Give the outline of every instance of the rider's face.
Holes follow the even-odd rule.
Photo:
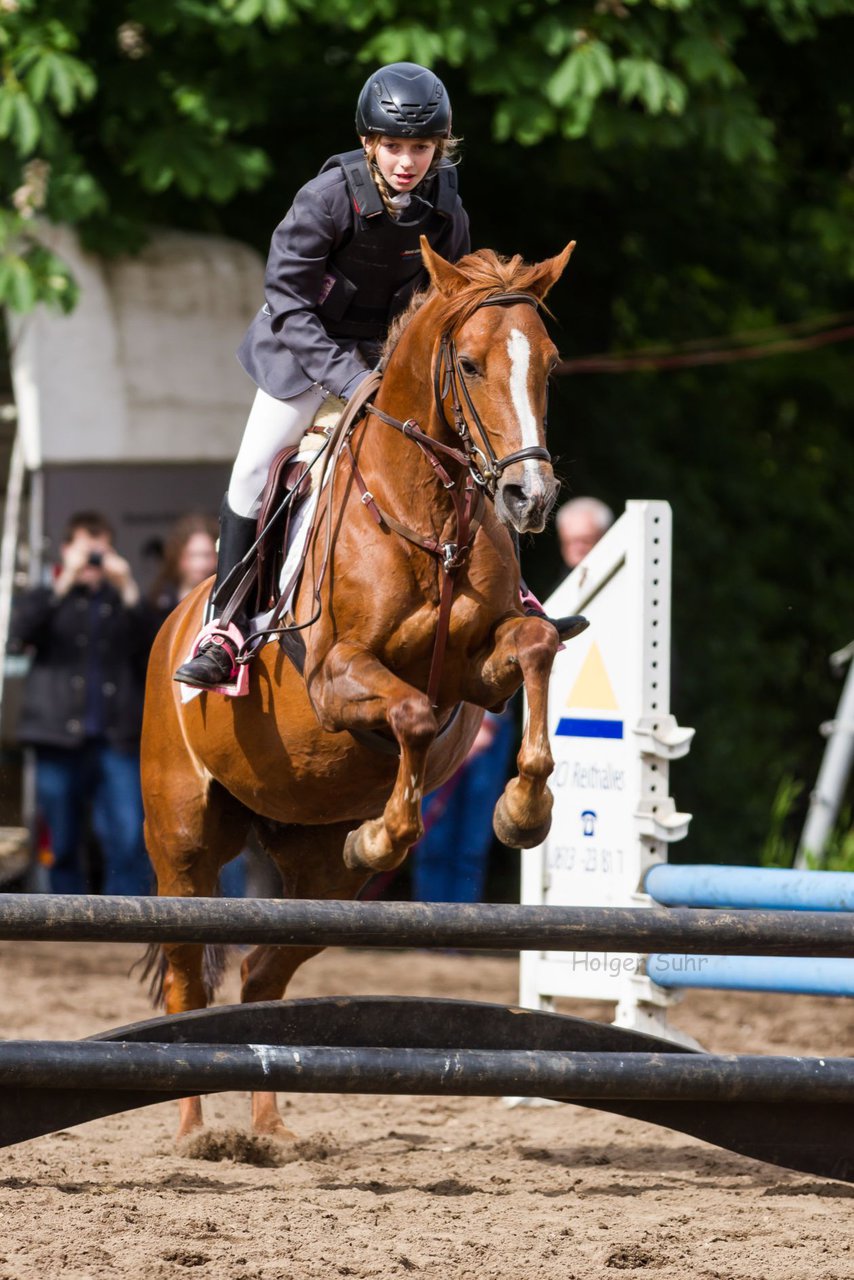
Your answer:
[[[436,150],[436,142],[422,139],[404,139],[384,136],[380,138],[375,153],[376,161],[382,175],[390,186],[397,192],[411,191],[426,175]]]

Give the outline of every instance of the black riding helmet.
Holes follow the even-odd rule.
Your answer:
[[[381,134],[393,137],[449,137],[451,130],[451,108],[446,90],[437,76],[425,67],[410,62],[396,62],[382,67],[371,75],[360,92],[356,113],[356,127],[358,135]]]

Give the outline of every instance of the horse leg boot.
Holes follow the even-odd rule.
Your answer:
[[[493,825],[499,839],[509,847],[529,848],[540,844],[550,829],[553,798],[547,784],[554,767],[548,733],[548,688],[551,671],[559,640],[555,627],[547,618],[532,617],[507,619],[497,627],[495,647],[484,663],[475,683],[464,691],[465,698],[479,705],[493,706],[512,695],[518,686],[520,672],[528,701],[528,717],[517,761],[518,776],[510,780],[495,807]]]
[[[256,518],[239,516],[231,507],[226,493],[221,508],[218,559],[215,581],[208,608],[212,618],[205,617],[206,622],[221,614],[227,605],[239,578],[237,570],[256,540]],[[236,651],[232,638],[215,630],[202,641],[198,652],[175,671],[174,680],[202,689],[215,688],[231,681],[236,674]],[[246,628],[246,617],[239,608],[231,619],[239,631],[244,632]]]
[[[381,817],[367,820],[348,836],[343,849],[346,867],[374,872],[392,870],[401,864],[410,848],[423,834],[421,811],[427,756],[439,726],[427,696],[396,677],[373,655],[351,643],[340,643],[332,649],[308,688],[323,728],[334,732],[344,730],[376,730],[390,728],[400,747],[400,759],[394,786]]]

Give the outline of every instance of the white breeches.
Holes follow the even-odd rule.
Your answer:
[[[256,517],[260,510],[261,498],[272,461],[283,447],[297,445],[312,423],[325,398],[317,387],[312,387],[289,400],[279,400],[258,389],[247,421],[239,451],[233,467],[228,492],[229,505],[236,514],[246,517]]]

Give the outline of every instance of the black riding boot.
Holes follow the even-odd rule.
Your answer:
[[[256,540],[256,519],[240,516],[231,509],[226,494],[220,512],[220,534],[216,576],[209,609],[213,608],[212,617],[220,616],[230,600],[230,592],[224,591],[219,599],[218,594]],[[229,681],[234,669],[234,656],[230,648],[211,637],[195,657],[184,663],[175,673],[174,680],[204,689],[215,687]],[[238,629],[245,629],[246,616],[238,611],[233,620]],[[241,575],[235,573],[230,585],[232,590],[236,587]]]
[[[552,618],[547,615],[543,607],[520,575],[520,593],[523,612],[528,616],[537,616],[543,618],[554,626],[562,643],[568,641],[587,629],[589,623],[587,619],[581,615],[571,615],[558,618]],[[518,560],[521,564],[520,544],[518,535],[514,535],[514,541]]]

